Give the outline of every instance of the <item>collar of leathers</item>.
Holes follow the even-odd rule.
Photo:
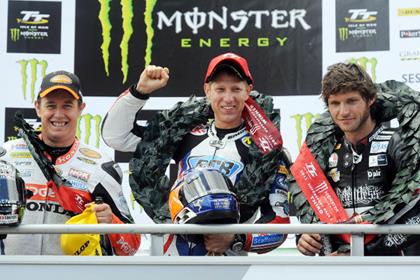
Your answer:
[[[403,83],[392,80],[376,85],[378,91],[377,100],[373,114],[377,122],[385,122],[395,118],[399,121],[400,127],[399,131],[404,148],[400,171],[399,169],[388,193],[372,208],[366,213],[364,213],[363,218],[374,223],[386,223],[390,218],[394,216],[396,211],[414,199],[420,182],[420,173],[419,169],[420,161],[420,93],[415,91]],[[309,148],[322,169],[325,170],[327,166],[328,160],[337,142],[337,138],[342,136],[343,132],[336,127],[333,122],[329,113],[325,112],[315,121],[307,132],[306,141]],[[293,203],[296,209],[296,214],[302,223],[315,223],[319,221],[293,177],[291,175],[288,180]]]
[[[164,174],[178,146],[186,134],[199,125],[206,125],[209,119],[213,118],[213,113],[206,99],[202,98],[198,99],[192,95],[187,101],[177,103],[172,109],[158,112],[148,124],[141,141],[138,145],[129,165],[130,173],[129,181],[135,199],[144,209],[147,214],[157,223],[170,223],[170,215],[167,203],[170,191],[169,178]],[[236,183],[233,190],[236,194],[239,202],[241,211],[254,211],[268,195],[278,167],[278,163],[282,157],[282,150],[274,150],[264,156],[253,142],[249,149],[249,163],[245,165],[244,169],[240,178]],[[273,110],[272,98],[252,90],[250,95],[261,107],[267,115],[277,126],[280,122],[280,115]]]

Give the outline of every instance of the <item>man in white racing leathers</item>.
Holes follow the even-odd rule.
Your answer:
[[[240,223],[289,223],[287,195],[288,188],[285,183],[289,162],[284,150],[278,150],[279,157],[271,161],[261,154],[251,156],[251,149],[255,146],[254,141],[244,123],[242,115],[246,101],[250,95],[253,81],[246,59],[232,53],[227,53],[216,57],[210,62],[204,84],[204,91],[215,117],[205,117],[202,122],[198,121],[192,126],[188,127],[188,115],[193,116],[191,122],[198,118],[202,113],[191,99],[169,112],[170,118],[159,124],[177,123],[179,127],[166,132],[161,132],[151,141],[145,140],[145,134],[152,132],[153,126],[142,127],[136,123],[136,118],[149,98],[152,92],[165,86],[169,78],[169,69],[156,66],[148,66],[141,74],[138,82],[121,94],[106,116],[102,128],[102,135],[105,142],[114,149],[122,151],[135,151],[137,146],[145,145],[146,150],[155,149],[157,154],[164,154],[173,159],[178,164],[178,176],[188,169],[197,168],[217,169],[229,178],[234,185],[239,186],[236,191],[240,205]],[[265,253],[281,245],[286,239],[286,234],[206,234],[201,242],[189,242],[181,236],[173,235],[166,236],[163,251],[165,255],[245,255],[249,252]],[[130,183],[134,193],[139,189],[136,199],[141,203],[147,213],[156,222],[168,222],[167,215],[157,209],[166,207],[168,188],[157,189],[139,181],[149,176],[142,174],[136,174],[136,166],[169,160],[163,156],[159,159],[141,156],[136,152],[130,166],[134,169]],[[254,176],[245,187],[249,187],[249,192],[239,182],[245,178],[246,170]],[[270,164],[265,168],[256,163],[256,158]],[[268,185],[266,192],[262,191],[264,183]],[[260,166],[266,174],[261,174],[261,170],[257,171]],[[170,155],[167,151],[171,149],[175,150]],[[249,204],[252,199],[259,202]],[[155,196],[163,196],[161,200]],[[179,132],[185,129],[185,133]]]
[[[36,140],[45,151],[44,156],[52,162],[57,173],[67,180],[71,185],[71,191],[88,193],[92,201],[100,197],[104,203],[94,205],[93,209],[99,223],[117,224],[133,222],[121,188],[122,173],[118,165],[107,156],[96,149],[81,143],[76,136],[77,120],[85,106],[82,100],[79,79],[74,74],[64,71],[57,71],[46,75],[42,83],[40,92],[35,104],[36,111],[41,120],[42,128]],[[21,138],[4,143],[0,158],[11,163],[19,170],[22,177],[25,181],[26,188],[32,195],[27,201],[26,209],[22,224],[63,224],[74,214],[60,204],[59,195],[51,189],[47,183],[47,179],[28,147],[28,143]],[[4,242],[6,255],[63,255],[59,234],[9,234]],[[103,244],[103,254],[134,255],[140,244],[140,234],[107,234],[105,239],[107,244]],[[65,203],[74,204],[73,200]]]

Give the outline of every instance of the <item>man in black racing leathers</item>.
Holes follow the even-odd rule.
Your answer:
[[[354,217],[365,212],[375,206],[391,190],[393,181],[401,167],[404,147],[401,141],[399,129],[387,127],[385,123],[378,122],[375,117],[376,88],[368,75],[359,65],[338,63],[329,67],[327,73],[323,79],[322,97],[327,106],[337,130],[337,142],[325,165],[325,174],[343,206],[349,217]],[[327,239],[321,239],[320,234],[303,234],[298,238],[297,247],[301,253],[312,256],[319,253],[335,255],[345,255],[349,253],[345,244],[338,236],[332,235]],[[399,234],[379,235],[365,245],[365,255],[401,255],[403,249],[414,242],[418,242],[418,236],[410,236]],[[419,203],[417,205],[397,210],[397,215],[389,220],[388,223],[420,224]]]
[[[192,168],[217,168],[235,184],[239,179],[245,166],[250,163],[248,152],[252,139],[244,124],[241,116],[245,101],[249,95],[253,81],[245,59],[232,53],[227,53],[216,58],[220,61],[215,65],[209,67],[208,74],[205,79],[204,90],[214,113],[214,119],[205,124],[197,126],[184,136],[173,157],[178,166],[178,174]],[[137,145],[142,139],[143,131],[149,127],[140,127],[136,122],[136,115],[143,107],[153,91],[165,86],[169,78],[169,69],[155,66],[147,66],[140,76],[138,83],[121,94],[108,113],[104,121],[102,129],[102,135],[105,142],[114,149],[122,151],[134,151]],[[193,243],[186,240],[181,236],[172,234],[165,237],[165,242],[163,250],[165,255],[244,255],[248,252],[264,253],[277,247],[285,241],[286,235],[282,234],[248,234],[244,235],[224,234],[207,234],[202,243]],[[288,189],[285,180],[288,173],[288,163],[285,156],[278,166],[277,173],[269,194],[259,206],[259,211],[248,211],[241,207],[241,223],[289,223],[287,196]]]

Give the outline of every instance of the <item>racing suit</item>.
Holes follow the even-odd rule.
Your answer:
[[[399,168],[400,162],[402,155],[400,138],[397,129],[387,128],[383,125],[379,125],[365,138],[360,141],[355,147],[343,137],[336,145],[334,151],[329,157],[326,172],[327,177],[331,185],[335,191],[349,217],[362,213],[371,208],[383,198],[387,194],[391,187],[396,173]],[[401,255],[401,250],[402,240],[408,237],[404,235],[389,234],[378,236],[365,246],[365,255]],[[336,236],[331,236],[331,250],[336,251],[339,245],[344,243]],[[407,214],[399,221],[396,223],[410,223]],[[410,211],[412,215],[416,210],[418,215],[419,210],[414,208]],[[411,243],[416,239],[415,235],[409,238]],[[417,216],[417,223],[420,223],[420,218]]]
[[[229,177],[233,184],[239,179],[248,159],[248,148],[252,140],[248,131],[242,126],[232,129],[217,129],[213,121],[205,125],[199,126],[194,129],[184,136],[173,157],[178,166],[178,175],[186,170],[197,167],[206,168],[216,168]],[[105,143],[117,150],[124,151],[134,151],[137,145],[141,141],[142,133],[146,128],[136,124],[136,118],[149,97],[139,94],[133,85],[130,89],[121,94],[108,113],[103,122],[102,133]],[[241,223],[289,223],[287,196],[288,189],[285,182],[288,172],[286,162],[280,162],[276,178],[272,185],[270,194],[259,207],[259,211],[254,211],[250,209],[241,208]],[[282,234],[248,234],[243,236],[244,248],[241,252],[226,251],[225,255],[246,255],[247,251],[262,253],[272,250],[282,244],[287,236]],[[193,243],[186,240],[180,235],[169,235],[165,238],[164,255],[206,255],[207,253],[203,242]]]
[[[121,188],[122,174],[120,167],[107,156],[99,151],[76,140],[66,153],[59,155],[53,163],[57,172],[70,182],[73,188],[89,192],[93,200],[97,197],[101,197],[111,208],[113,213],[112,224],[133,223]],[[22,224],[63,224],[74,214],[65,210],[59,203],[55,193],[47,185],[47,180],[28,149],[27,145],[22,138],[4,143],[5,152],[0,158],[9,162],[17,168],[25,182],[26,189],[31,191],[32,195],[28,200]],[[60,245],[60,234],[32,234],[28,235],[16,234],[9,234],[5,240],[5,255],[63,255]],[[104,254],[129,255],[134,255],[137,251],[140,244],[140,236],[136,234],[110,234],[105,235],[112,248],[103,246]]]

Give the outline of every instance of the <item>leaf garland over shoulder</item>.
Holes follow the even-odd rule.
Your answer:
[[[157,223],[170,223],[170,215],[167,203],[171,187],[165,172],[178,146],[185,135],[198,125],[206,125],[209,119],[213,118],[213,113],[205,98],[199,99],[192,95],[187,101],[177,103],[172,109],[159,112],[148,124],[142,139],[138,145],[129,165],[130,173],[129,182],[135,198],[149,216]],[[261,202],[267,197],[272,183],[275,177],[278,165],[283,156],[282,150],[274,150],[264,156],[253,142],[249,149],[249,162],[245,167],[240,178],[234,186],[234,191],[237,195],[241,209],[256,209]],[[273,110],[272,98],[252,90],[250,95],[261,107],[270,119],[278,126],[280,122],[280,115]]]
[[[398,206],[405,205],[415,198],[416,192],[420,185],[420,93],[412,89],[403,83],[392,80],[376,85],[378,90],[377,99],[377,110],[375,116],[378,122],[384,122],[397,118],[400,125],[399,133],[403,144],[402,152],[403,156],[400,169],[397,173],[390,190],[373,208],[363,214],[363,218],[374,223],[386,223],[390,218],[394,216]],[[306,143],[323,170],[325,170],[328,159],[334,148],[337,141],[336,138],[344,134],[334,124],[329,113],[325,112],[315,121],[307,132]],[[291,196],[297,212],[297,215],[302,223],[314,223],[319,221],[293,177],[291,175],[289,178]]]

